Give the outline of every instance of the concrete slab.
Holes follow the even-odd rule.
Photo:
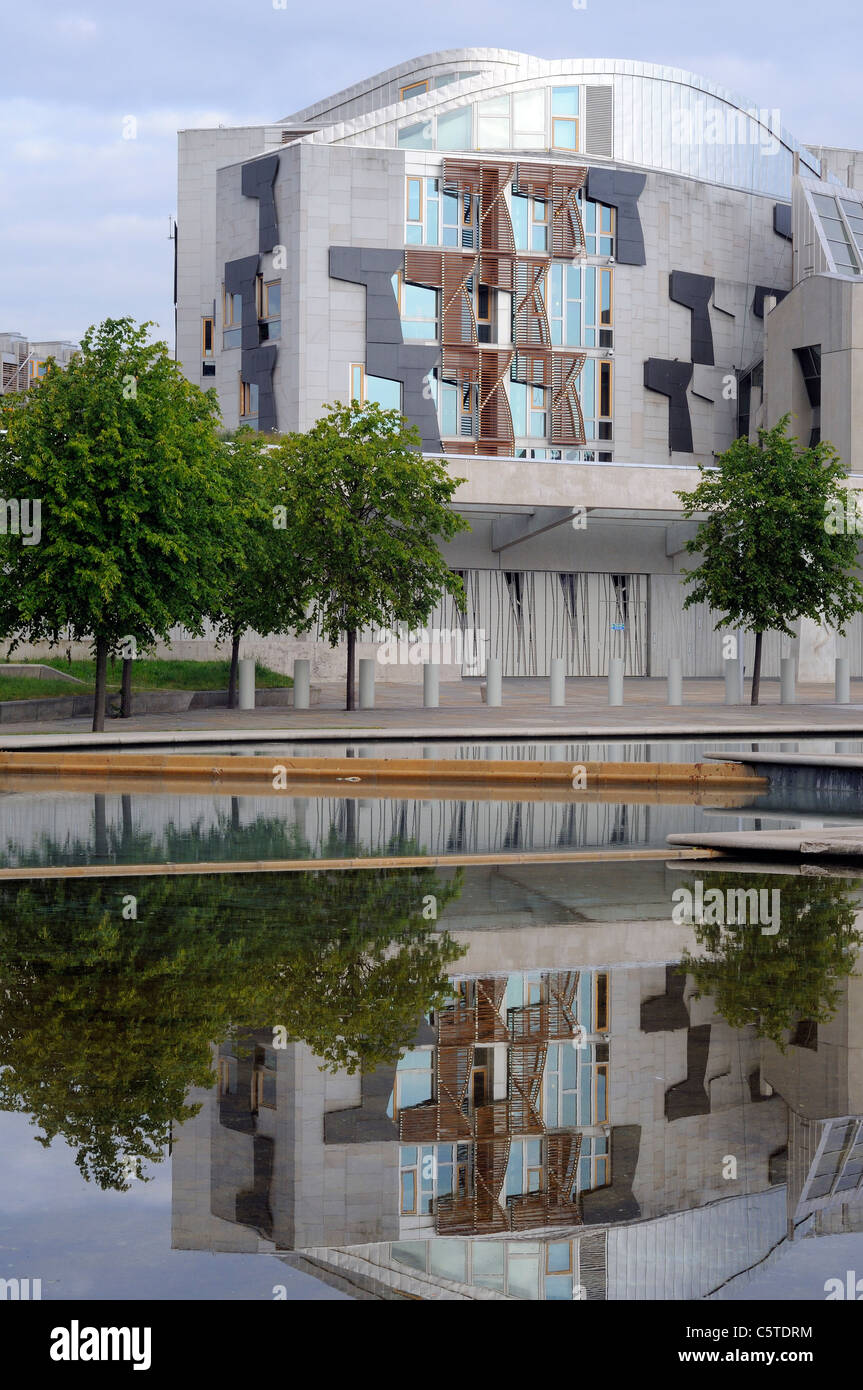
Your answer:
[[[746,857],[753,855],[783,855],[863,861],[863,827],[851,826],[836,826],[820,830],[804,827],[794,829],[671,834],[666,840],[672,846],[700,848],[710,852],[731,851]]]

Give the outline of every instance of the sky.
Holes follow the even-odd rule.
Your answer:
[[[859,0],[821,0],[815,11],[803,0],[727,0],[706,7],[693,0],[557,0],[428,0],[421,5],[402,0],[322,0],[314,5],[287,0],[28,0],[25,5],[5,4],[0,20],[3,79],[0,91],[0,331],[18,330],[33,339],[79,339],[87,326],[112,315],[154,321],[154,336],[172,339],[172,253],[168,221],[176,209],[176,131],[183,128],[270,122],[389,66],[438,49],[477,46],[503,47],[548,58],[627,58],[682,67],[726,86],[759,108],[780,109],[782,124],[802,142],[863,147],[863,86],[858,75],[863,28]]]

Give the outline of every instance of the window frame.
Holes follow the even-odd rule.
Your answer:
[[[429,78],[406,84],[399,89],[399,101],[406,101],[420,95],[428,94],[429,90]]]

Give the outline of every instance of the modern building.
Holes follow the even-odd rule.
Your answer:
[[[80,345],[66,340],[44,341],[30,341],[23,333],[13,332],[0,332],[0,394],[8,394],[25,390],[42,379],[48,370],[49,359],[53,359],[59,367],[67,366],[73,355],[80,350]]]
[[[547,674],[551,656],[564,656],[570,674],[604,675],[611,655],[623,656],[629,675],[664,675],[669,657],[681,654],[686,675],[720,675],[724,653],[712,613],[682,606],[681,570],[692,526],[681,523],[678,491],[695,486],[699,471],[738,436],[791,411],[798,436],[831,438],[857,486],[863,472],[856,380],[863,259],[863,157],[852,151],[808,149],[781,127],[778,116],[679,69],[616,60],[543,60],[494,48],[436,52],[389,70],[263,127],[182,131],[180,136],[177,265],[177,353],[190,380],[217,390],[225,423],[274,432],[309,428],[328,402],[370,398],[401,410],[420,433],[424,452],[447,458],[460,483],[454,503],[472,526],[444,549],[468,592],[467,626],[483,631],[505,674]],[[765,674],[777,674],[780,655],[797,654],[800,676],[832,676],[824,635],[806,624],[796,639],[765,638]],[[863,622],[856,620],[843,641],[854,675],[863,675]],[[445,604],[432,621],[449,628],[459,621]]]

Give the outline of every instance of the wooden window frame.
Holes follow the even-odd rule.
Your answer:
[[[429,80],[426,79],[406,84],[399,89],[399,100],[404,101],[409,100],[419,95],[428,94],[429,88]]]
[[[242,327],[242,304],[241,306],[239,322],[235,321],[233,314],[234,309],[233,300],[236,298],[242,299],[240,295],[233,293],[229,293],[223,285],[223,329],[228,330]]]
[[[405,191],[405,219],[407,224],[424,226],[424,206],[425,198],[424,177],[417,175],[407,175]],[[416,219],[409,216],[410,204],[410,186],[413,182],[419,184],[419,214]]]
[[[350,399],[364,402],[366,398],[365,393],[365,366],[361,363],[351,363],[349,366],[349,383]],[[358,370],[360,374],[360,382],[361,394],[358,396],[354,394],[354,374]]]
[[[547,1243],[545,1247],[545,1274],[553,1276],[560,1275],[564,1276],[573,1274],[573,1259],[572,1242],[562,1240]],[[569,1266],[565,1269],[557,1269],[553,1270],[549,1269],[549,1259],[550,1247],[552,1243],[560,1245],[567,1244],[569,1251]]]
[[[572,154],[579,151],[580,147],[579,143],[580,133],[579,126],[580,116],[567,116],[551,115],[551,148]],[[574,144],[558,144],[555,139],[555,131],[558,123],[564,123],[568,126],[574,126],[575,130]]]
[[[207,358],[214,356],[215,323],[213,316],[202,316],[202,357]],[[207,347],[207,325],[209,325],[210,331],[210,348]]]
[[[610,989],[608,972],[600,971],[594,977],[593,1003],[594,1023],[594,1032],[607,1033],[610,1029]],[[604,1019],[601,1023],[599,1016],[599,984],[601,979],[605,979],[605,1014]]]
[[[599,1124],[606,1123],[608,1118],[608,1072],[609,1066],[608,1062],[594,1063],[593,1090],[593,1101],[594,1123]],[[601,1071],[605,1078],[605,1094],[606,1108],[604,1117],[598,1117],[598,1080]]]

